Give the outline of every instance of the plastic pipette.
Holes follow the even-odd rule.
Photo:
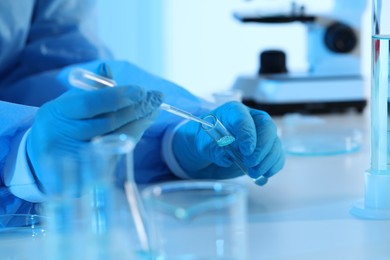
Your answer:
[[[108,87],[113,87],[117,85],[117,84],[114,80],[98,75],[86,70],[80,68],[76,68],[71,71],[69,75],[69,81],[71,85],[84,89],[89,90],[98,89]],[[213,124],[200,118],[195,116],[188,112],[178,108],[165,103],[160,104],[160,108],[166,111],[184,118],[200,123],[209,127],[213,127]]]

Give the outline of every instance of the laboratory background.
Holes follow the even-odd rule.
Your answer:
[[[207,97],[212,93],[230,88],[238,76],[256,74],[259,68],[259,55],[261,51],[269,49],[276,49],[284,51],[287,56],[287,66],[289,71],[298,72],[306,71],[309,65],[307,60],[308,50],[307,38],[308,34],[306,25],[298,22],[276,24],[242,23],[234,18],[234,14],[239,12],[253,14],[264,12],[289,12],[291,7],[291,1],[275,0],[267,0],[247,1],[243,0],[227,1],[218,0],[214,1],[186,1],[170,0],[162,2],[138,1],[129,1],[119,0],[118,5],[112,5],[100,0],[97,7],[100,37],[111,49],[116,57],[127,59],[152,72],[172,80],[184,86],[196,94]],[[362,36],[359,41],[362,46],[362,72],[365,77],[369,77],[370,65],[371,1],[367,1],[361,6],[356,6],[356,10],[353,9],[353,1],[337,1],[333,0],[319,1],[295,1],[304,5],[308,13],[329,16],[333,15],[335,1],[345,5],[345,13],[357,12],[350,18],[354,21],[361,22],[360,32]],[[127,27],[128,33],[120,32],[112,29],[120,24]],[[116,14],[114,17],[106,10],[111,10]],[[336,14],[340,16],[345,14]]]
[[[135,146],[134,140],[114,135],[95,139],[88,154],[92,162],[85,170],[97,174],[93,195],[78,197],[77,209],[69,200],[54,199],[46,205],[46,212],[57,218],[48,219],[43,216],[21,216],[25,225],[5,228],[7,236],[0,235],[0,252],[10,260],[22,245],[25,249],[17,259],[39,258],[40,252],[48,254],[50,259],[68,259],[82,255],[90,259],[192,260],[210,259],[231,260],[381,259],[390,259],[390,157],[388,121],[389,49],[390,21],[386,18],[390,12],[390,0],[303,0],[299,1],[283,0],[119,0],[113,1],[97,0],[95,19],[98,37],[107,45],[117,59],[129,61],[152,73],[182,86],[207,101],[211,109],[230,101],[239,101],[250,107],[266,111],[275,122],[285,156],[285,165],[279,173],[260,184],[246,175],[227,180],[179,180],[137,186],[131,177],[133,164],[131,157]],[[74,85],[81,88],[90,83],[99,88],[116,87],[116,81],[82,70],[76,71]],[[207,132],[210,124],[226,137],[230,135],[216,117],[199,119],[179,109],[163,103],[162,108],[172,113],[199,122]],[[128,171],[123,193],[112,192],[114,184],[107,182],[105,170],[115,176],[123,176],[123,171]],[[78,214],[78,207],[94,221],[86,223],[70,217]],[[75,170],[68,161],[59,161],[65,166],[57,171]],[[240,169],[240,159],[229,149],[229,154]],[[85,238],[92,243],[91,247],[84,244]]]
[[[258,187],[241,179],[249,188],[247,259],[388,259],[390,255],[388,247],[390,223],[386,220],[368,220],[358,217],[350,212],[364,197],[365,173],[370,167],[370,111],[368,102],[370,95],[371,59],[371,1],[334,0],[318,1],[235,0],[193,1],[168,0],[164,1],[122,1],[114,6],[104,1],[99,1],[100,36],[114,52],[116,56],[131,60],[145,69],[179,83],[203,98],[213,100],[213,94],[232,89],[240,78],[257,78],[260,67],[260,53],[269,50],[284,51],[287,73],[297,78],[306,76],[312,67],[324,76],[324,84],[318,79],[309,79],[308,90],[291,80],[291,89],[284,95],[272,97],[272,91],[265,95],[266,103],[300,102],[299,96],[307,94],[309,102],[320,103],[324,101],[341,102],[357,101],[345,106],[345,112],[332,112],[332,107],[322,113],[307,115],[293,112],[275,116],[283,140],[288,147],[285,169],[264,187]],[[355,32],[356,48],[329,52],[323,40],[324,29],[333,22],[311,26],[307,23],[299,21],[277,23],[243,22],[234,14],[251,17],[293,12],[322,17],[351,26]],[[128,33],[111,29],[117,24],[127,24]],[[270,86],[277,88],[280,82],[277,78]],[[107,9],[116,13],[115,18],[110,15]]]

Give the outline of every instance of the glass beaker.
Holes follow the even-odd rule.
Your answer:
[[[365,174],[365,191],[364,202],[356,205],[352,208],[351,212],[358,217],[376,219],[390,219],[390,136],[389,99],[390,95],[389,82],[389,66],[390,18],[389,14],[390,10],[390,0],[372,0],[372,42],[371,85],[371,99],[370,103],[371,115],[370,131],[371,135],[370,152],[371,159],[370,168]]]
[[[248,259],[246,254],[247,240],[246,226],[247,218],[247,194],[244,187],[235,183],[216,181],[199,181],[192,180],[160,183],[145,188],[142,193],[149,215],[152,247],[157,254],[153,259],[167,259],[184,260],[188,259],[243,260]]]
[[[52,178],[53,188],[45,207],[48,219],[48,259],[148,259],[148,241],[141,201],[133,176],[133,151],[136,141],[122,133],[121,135],[111,135],[95,138],[86,148],[79,152],[78,160],[72,160],[68,158],[59,158],[52,168],[58,167],[51,172],[57,176]]]
[[[47,231],[46,233],[47,239],[44,240],[45,245],[42,259],[70,259],[82,257],[81,253],[87,252],[87,244],[85,243],[86,227],[87,225],[84,217],[83,202],[85,191],[86,175],[82,169],[81,158],[79,152],[71,153],[62,153],[55,148],[52,153],[43,159],[40,170],[44,173],[46,178],[41,183],[46,196],[46,200],[42,205],[42,213],[45,217],[44,222],[44,227]],[[84,244],[84,247],[80,246]]]

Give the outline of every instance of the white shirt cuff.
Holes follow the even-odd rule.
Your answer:
[[[28,130],[23,136],[21,140],[18,148],[14,170],[14,172],[9,173],[9,178],[7,178],[6,185],[9,189],[11,193],[20,198],[24,200],[36,203],[41,202],[45,200],[45,196],[39,189],[35,182],[33,175],[29,166],[28,161],[26,147],[26,142],[28,134],[30,130]]]
[[[182,169],[175,156],[173,150],[173,139],[176,132],[178,128],[179,128],[184,124],[188,122],[188,120],[185,120],[180,123],[174,127],[168,128],[163,137],[162,144],[163,149],[162,150],[162,156],[165,162],[168,166],[172,173],[178,177],[184,179],[190,179],[191,177]]]

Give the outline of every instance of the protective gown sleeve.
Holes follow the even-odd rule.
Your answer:
[[[95,60],[99,58],[110,58],[111,55],[107,49],[101,45],[92,32],[93,20],[94,16],[92,14],[95,0],[35,0],[30,26],[24,47],[14,63],[10,65],[6,77],[1,79],[0,88],[0,100],[33,106],[40,106],[47,101],[56,97],[67,90],[55,79],[59,70],[71,64],[80,63]]]
[[[2,122],[0,125],[0,200],[0,214],[31,213],[36,213],[39,207],[38,204],[27,201],[15,196],[7,185],[15,172],[15,164],[19,145],[25,133],[31,125],[37,108],[14,104],[6,102],[0,101],[0,117]]]

